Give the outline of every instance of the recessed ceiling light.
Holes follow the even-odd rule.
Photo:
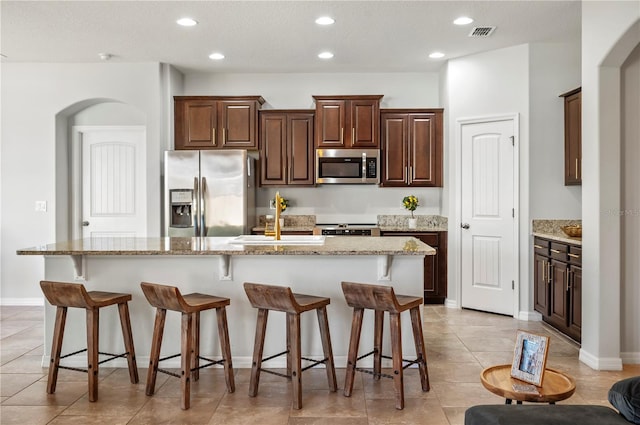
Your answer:
[[[454,20],[453,23],[457,25],[467,25],[473,22],[473,19],[465,16],[463,16]]]
[[[213,53],[209,55],[209,58],[213,60],[219,60],[224,59],[225,56],[221,53]]]
[[[430,58],[435,59],[441,58],[445,56],[445,54],[441,52],[434,52],[429,55]]]
[[[332,18],[328,16],[322,16],[324,17],[320,17],[315,20],[315,23],[319,25],[330,25],[335,23],[335,20]]]
[[[186,27],[198,25],[197,24],[199,23],[197,21],[191,18],[186,17],[177,20],[176,23],[182,26],[188,26]]]
[[[318,57],[322,59],[329,59],[334,57],[334,54],[330,52],[326,51],[327,52],[322,52],[318,54]]]

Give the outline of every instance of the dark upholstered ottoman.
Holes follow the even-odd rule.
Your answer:
[[[583,405],[480,405],[466,409],[464,425],[618,425],[629,425],[630,423],[614,410],[605,406]]]

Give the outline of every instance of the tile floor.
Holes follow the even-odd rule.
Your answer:
[[[308,370],[303,376],[303,409],[292,410],[290,385],[277,376],[262,374],[258,398],[248,398],[249,369],[236,369],[236,393],[226,394],[222,369],[209,369],[202,372],[200,381],[192,385],[192,408],[183,412],[179,406],[180,385],[177,379],[159,373],[155,396],[147,397],[144,392],[146,369],[140,369],[140,384],[130,385],[126,369],[101,368],[98,400],[95,404],[88,402],[86,375],[61,369],[55,395],[46,395],[47,369],[41,367],[43,335],[42,307],[5,307],[0,307],[0,420],[3,425],[16,424],[212,424],[324,424],[330,422],[334,425],[414,424],[463,425],[465,408],[478,404],[502,404],[503,400],[484,389],[479,380],[480,371],[489,365],[511,362],[516,328],[525,329],[551,336],[548,365],[572,375],[577,383],[576,393],[564,403],[608,405],[607,392],[612,383],[626,377],[640,375],[640,365],[626,365],[622,372],[597,372],[577,361],[578,347],[541,323],[518,321],[507,317],[465,310],[461,311],[437,306],[426,306],[424,318],[431,392],[421,392],[416,369],[406,369],[405,382],[405,410],[395,410],[391,380],[373,381],[370,375],[358,374],[352,397],[346,399],[341,392],[331,393],[326,389],[326,376],[323,370]],[[344,369],[337,369],[339,387],[344,383]]]

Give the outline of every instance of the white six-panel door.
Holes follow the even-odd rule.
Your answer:
[[[146,236],[146,188],[145,129],[141,127],[88,127],[81,130],[80,135],[82,154],[82,238],[106,236]]]
[[[514,120],[510,120],[464,123],[461,129],[461,245],[461,307],[510,315],[514,315],[514,284],[516,276],[518,258],[515,243],[516,238],[514,186],[516,181],[513,138],[515,133]]]

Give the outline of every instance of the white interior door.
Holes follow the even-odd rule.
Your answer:
[[[145,142],[146,136],[144,127],[90,127],[80,130],[82,155],[82,238],[109,236],[117,236],[142,237],[146,236],[146,173]]]
[[[516,169],[517,159],[514,154],[515,120],[510,120],[464,123],[461,129],[461,236],[461,307],[509,315],[514,315],[516,273],[517,269],[516,225],[515,210]]]

